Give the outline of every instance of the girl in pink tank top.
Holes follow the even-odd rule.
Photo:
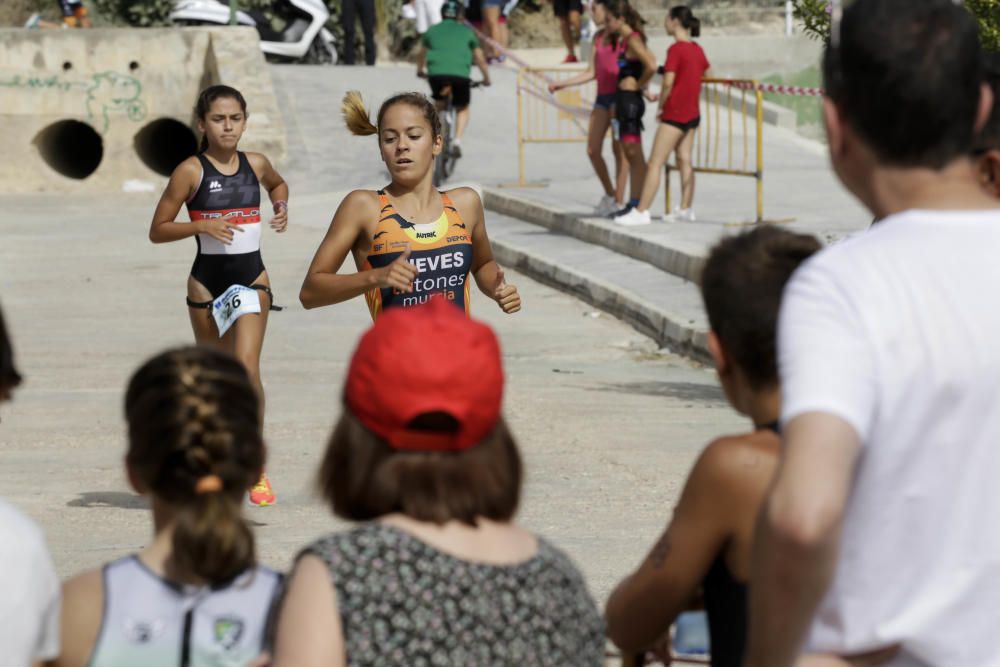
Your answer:
[[[613,185],[603,154],[604,139],[610,128],[618,76],[618,60],[622,47],[617,36],[603,28],[605,20],[605,0],[595,0],[591,6],[593,20],[602,28],[594,37],[590,60],[586,70],[574,76],[551,83],[548,88],[552,92],[597,80],[597,93],[589,123],[587,152],[595,172],[601,183],[605,193],[595,210],[596,215],[607,216],[622,208],[629,171],[622,146],[616,139],[612,142],[616,179]]]

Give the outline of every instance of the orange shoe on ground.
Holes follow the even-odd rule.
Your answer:
[[[579,61],[575,54],[568,54],[562,62],[563,64],[578,63]]]
[[[266,473],[262,473],[260,480],[251,489],[249,495],[250,503],[255,506],[262,507],[270,506],[276,504],[276,496],[273,491]]]

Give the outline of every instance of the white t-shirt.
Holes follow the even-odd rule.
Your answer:
[[[868,232],[826,249],[798,269],[785,291],[779,325],[779,365],[782,385],[784,422],[814,410],[843,418],[854,427],[863,445],[846,512],[842,543],[834,580],[816,615],[809,638],[811,649],[850,653],[899,642],[904,650],[892,666],[970,667],[1000,664],[1000,407],[1000,211],[964,212],[910,211],[884,219]]]
[[[57,657],[59,652],[60,582],[57,576],[41,530],[32,520],[10,505],[0,499],[0,592],[0,665],[20,667]]]

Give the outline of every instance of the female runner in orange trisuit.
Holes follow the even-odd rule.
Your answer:
[[[507,314],[519,311],[522,304],[517,289],[505,282],[503,271],[494,260],[485,225],[483,205],[475,190],[463,187],[440,193],[433,185],[433,165],[442,148],[441,126],[435,106],[421,93],[407,93],[393,96],[380,107],[376,125],[372,123],[359,94],[352,91],[344,97],[343,111],[348,128],[358,136],[377,134],[382,159],[392,179],[383,190],[354,190],[341,202],[325,237],[315,255],[300,292],[301,303],[309,309],[342,302],[364,294],[374,320],[386,308],[415,306],[432,298],[444,298],[469,313],[470,276],[474,278],[481,292],[494,300]],[[337,274],[350,251],[358,269],[357,273]]]

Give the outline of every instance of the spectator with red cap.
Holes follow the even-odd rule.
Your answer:
[[[313,665],[411,665],[418,664],[601,665],[604,652],[603,622],[579,572],[566,555],[547,541],[513,523],[522,485],[522,461],[500,411],[504,381],[499,344],[493,332],[438,298],[420,307],[385,311],[362,339],[351,361],[344,393],[344,411],[332,434],[319,477],[323,493],[338,517],[363,523],[348,531],[332,534],[311,544],[299,554],[277,624],[274,667]]]

